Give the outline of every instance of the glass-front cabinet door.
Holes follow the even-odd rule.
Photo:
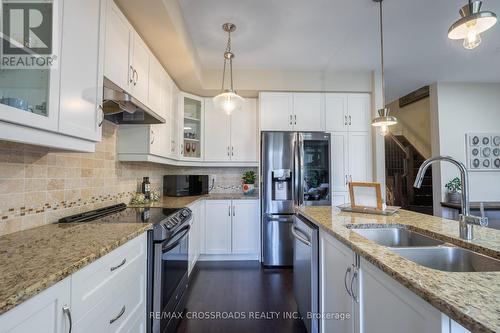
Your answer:
[[[300,204],[309,205],[330,205],[330,134],[326,133],[299,133],[299,155],[301,180],[301,184],[299,190],[299,196]]]
[[[203,99],[199,97],[184,93],[180,93],[181,103],[180,103],[182,114],[182,128],[181,132],[182,134],[180,151],[183,158],[190,159],[200,159],[202,156],[202,150],[203,144],[202,140],[203,136],[203,114],[204,106]]]
[[[59,93],[59,75],[61,42],[62,2],[58,0],[52,1],[6,2],[0,2],[0,11],[4,20],[10,20],[10,24],[4,22],[3,27],[8,27],[3,33],[1,53],[0,72],[0,120],[53,131],[57,131],[58,127]],[[35,30],[25,28],[34,20],[41,22],[39,27]],[[26,20],[27,16],[31,20]]]

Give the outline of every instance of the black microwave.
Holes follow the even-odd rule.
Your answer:
[[[208,175],[165,175],[163,179],[163,195],[173,197],[192,196],[199,195],[208,194],[208,187],[209,179]]]

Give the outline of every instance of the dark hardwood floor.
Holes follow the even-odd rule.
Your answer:
[[[186,316],[182,320],[178,328],[178,333],[216,333],[235,332],[240,333],[271,332],[276,333],[287,332],[306,333],[305,327],[300,319],[293,319],[298,317],[296,304],[294,300],[292,283],[293,275],[291,269],[263,269],[259,262],[198,262],[196,271],[191,279],[188,295]],[[235,318],[219,319],[215,318],[195,319],[194,315],[208,317],[221,316],[232,316]],[[294,317],[284,318],[286,313]],[[236,319],[237,315],[241,319]]]

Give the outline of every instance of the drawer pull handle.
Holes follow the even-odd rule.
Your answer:
[[[122,266],[126,263],[126,258],[124,258],[121,263],[116,266],[110,268],[110,270],[111,272],[121,267]]]
[[[68,333],[71,333],[72,331],[72,319],[71,312],[70,308],[66,305],[64,305],[62,309],[64,314],[68,317],[69,325]]]
[[[118,315],[111,319],[109,323],[112,324],[116,321],[125,313],[126,307],[125,305],[124,305],[121,310],[119,314]]]

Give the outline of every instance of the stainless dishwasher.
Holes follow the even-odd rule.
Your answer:
[[[295,299],[298,307],[298,310],[309,333],[319,333],[319,321],[317,316],[319,309],[319,286],[318,240],[318,228],[302,217],[295,215],[293,223],[291,227],[291,231],[294,237],[293,266],[293,287]]]

